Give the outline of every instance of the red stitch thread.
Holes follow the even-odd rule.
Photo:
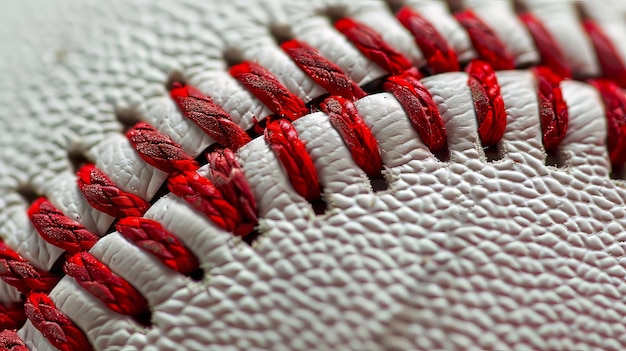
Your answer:
[[[241,167],[237,161],[235,155],[231,149],[219,149],[206,154],[209,164],[209,171],[208,178],[219,190],[225,200],[229,202],[242,216],[242,221],[238,223],[233,232],[237,235],[245,235],[251,232],[258,223],[256,201]]]
[[[294,189],[299,194],[309,201],[313,201],[320,198],[320,187],[317,173],[312,160],[306,150],[306,147],[298,137],[298,134],[294,126],[286,120],[280,119],[268,121],[264,135],[266,143],[268,144],[281,162]]]
[[[342,96],[347,99],[356,100],[368,95],[358,85],[344,74],[339,67],[321,55],[313,48],[305,43],[295,40],[290,40],[281,44],[282,48],[305,73],[332,95]]]
[[[82,224],[70,219],[57,209],[46,199],[42,197],[35,201],[28,210],[29,217],[33,225],[44,240],[70,253],[74,253],[88,250],[98,241],[99,237],[86,229]]]
[[[230,70],[230,74],[245,86],[249,91],[269,108],[273,113],[286,118],[292,121],[310,113],[304,102],[298,97],[286,89],[270,71],[255,63],[249,62],[245,62],[234,66]]]
[[[540,54],[542,60],[541,65],[547,66],[556,74],[564,78],[572,78],[572,73],[571,69],[561,49],[540,20],[530,13],[519,14],[520,20],[526,25]]]
[[[112,310],[119,313],[131,316],[136,316],[148,310],[147,302],[144,298],[133,286],[113,272],[105,265],[88,252],[81,252],[68,257],[64,265],[63,269],[66,275],[74,278],[78,284],[95,297],[99,299],[108,307]]]
[[[230,116],[219,106],[214,103],[211,98],[204,95],[197,89],[188,85],[184,86],[176,82],[170,92],[172,99],[176,102],[183,114],[197,125],[207,134],[220,145],[237,150],[251,140],[244,130],[240,126],[233,122]]]
[[[476,51],[480,60],[486,61],[497,70],[509,70],[515,68],[515,61],[513,56],[509,53],[504,44],[497,36],[494,31],[490,28],[471,10],[466,10],[455,14],[456,20],[465,28]]]
[[[357,48],[360,52],[387,72],[394,75],[406,73],[419,77],[420,75],[419,71],[414,67],[409,59],[385,42],[379,34],[366,25],[349,18],[343,18],[335,23],[335,28],[347,37]]]
[[[349,149],[356,164],[371,178],[377,178],[381,176],[382,165],[382,161],[377,141],[361,117],[353,102],[338,96],[333,96],[326,99],[320,104],[320,108],[329,115],[329,119],[331,123],[341,136]]]
[[[26,315],[33,325],[36,328],[47,338],[52,345],[62,351],[78,351],[76,350],[86,351],[93,350],[86,336],[69,318],[59,311],[51,299],[45,293],[33,292],[28,296],[24,306]]]
[[[183,274],[189,274],[199,269],[199,264],[197,258],[179,241],[177,237],[170,233],[159,223],[149,219],[137,217],[128,217],[120,220],[116,226],[117,231],[121,233],[124,237],[146,251],[157,257],[163,264],[172,269]]]
[[[626,64],[625,60],[617,51],[610,40],[599,25],[592,20],[584,20],[583,25],[593,43],[598,60],[602,69],[603,77],[612,80],[622,87],[626,89]]]
[[[427,60],[427,67],[432,74],[455,71],[460,69],[456,53],[447,42],[428,20],[407,6],[405,6],[398,11],[396,16],[400,23],[412,33],[416,43]]]
[[[9,248],[6,244],[0,242],[0,278],[8,284],[13,286],[22,293],[27,293],[31,291],[41,291],[48,292],[55,286],[59,279],[49,273],[36,268],[17,253]]]
[[[492,146],[497,144],[504,134],[506,126],[506,114],[495,71],[487,62],[476,60],[470,63],[466,68],[468,75],[468,85],[472,93],[478,126],[479,133],[483,146]]]
[[[184,172],[173,176],[168,179],[168,190],[188,202],[191,206],[205,215],[220,227],[228,231],[234,231],[238,224],[242,221],[240,213],[231,205],[224,198],[221,193],[210,180],[201,176],[196,172]]]
[[[19,329],[24,323],[26,319],[26,315],[25,315],[22,302],[14,302],[12,303],[4,304],[0,304],[0,330],[13,329]],[[1,338],[0,341],[0,350],[2,350],[1,345]]]
[[[130,130],[126,134],[129,140],[140,156],[145,161],[149,164],[169,174],[176,172],[192,171],[199,168],[198,163],[181,149],[180,145],[173,141],[170,137],[158,132],[155,128],[144,122],[139,122]]]
[[[556,148],[566,136],[569,118],[568,108],[562,94],[560,86],[561,78],[546,67],[537,67],[533,69],[538,81],[538,92],[539,108],[542,130],[544,147],[548,150]]]
[[[418,133],[422,141],[433,153],[441,150],[447,145],[447,136],[444,122],[430,93],[419,80],[409,75],[391,76],[384,84],[384,89],[392,93],[403,107],[410,121],[414,128]]]
[[[600,93],[604,103],[607,122],[607,143],[611,161],[614,166],[622,166],[626,161],[626,93],[614,82],[602,79],[590,80],[590,82]]]
[[[77,183],[79,188],[91,206],[100,211],[117,218],[132,216],[142,216],[149,209],[150,204],[136,195],[120,190],[104,173],[92,164],[89,164],[82,167],[77,173]]]
[[[15,330],[5,330],[0,331],[0,350],[5,351],[29,351],[22,339],[20,338]]]

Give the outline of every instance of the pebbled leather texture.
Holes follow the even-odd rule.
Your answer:
[[[465,73],[446,73],[422,79],[437,104],[448,134],[449,160],[441,162],[424,146],[397,100],[389,93],[371,94],[355,104],[378,141],[389,189],[375,193],[324,113],[314,112],[294,122],[320,177],[328,210],[316,215],[311,205],[294,191],[279,162],[261,137],[241,148],[238,157],[259,207],[259,238],[250,246],[212,223],[171,193],[157,200],[145,215],[176,235],[197,256],[206,275],[198,282],[172,271],[116,233],[105,235],[90,252],[130,283],[149,301],[153,325],[144,327],[128,317],[111,311],[67,276],[49,293],[56,306],[84,331],[96,350],[484,350],[591,349],[620,350],[626,348],[626,203],[624,181],[611,179],[603,104],[596,90],[583,83],[568,80],[561,85],[570,113],[569,131],[558,152],[560,167],[546,166],[537,104],[536,83],[530,71],[497,72],[507,115],[507,128],[499,146],[499,160],[489,161],[480,145],[472,99]],[[257,61],[274,73],[295,94],[307,102],[325,92],[282,53],[271,34],[278,28],[312,44],[361,86],[385,75],[335,31],[322,10],[342,11],[368,23],[416,63],[425,60],[401,26],[383,29],[394,18],[384,2],[336,0],[306,2],[262,0],[192,1],[1,0],[0,19],[0,153],[0,239],[39,268],[50,269],[62,251],[44,242],[27,219],[25,193],[45,194],[62,212],[103,236],[114,219],[91,208],[76,187],[72,159],[79,155],[94,163],[124,190],[150,200],[167,176],[141,161],[122,134],[124,128],[115,115],[138,116],[175,140],[192,156],[197,156],[213,141],[177,110],[166,88],[169,73],[176,70],[221,106],[244,130],[253,126],[253,117],[268,116],[269,110],[228,75],[225,56]],[[438,1],[405,1],[424,10],[464,61],[474,56],[469,39]],[[516,46],[514,53],[519,64],[537,59],[528,34],[507,24]],[[55,350],[29,321],[18,332],[31,351]],[[589,43],[584,44],[575,69],[587,75],[599,71]],[[559,21],[571,13],[545,1],[527,0],[529,8],[551,7]],[[0,302],[19,301],[19,293],[0,280]],[[485,13],[493,12],[487,1],[468,1]],[[613,10],[626,14],[626,6],[614,5]]]

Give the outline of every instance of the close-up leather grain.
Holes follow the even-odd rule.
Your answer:
[[[0,305],[0,349],[13,350],[359,350],[626,350],[626,189],[622,171],[626,141],[626,1],[481,0],[449,1],[425,0],[270,0],[192,1],[0,0]],[[100,179],[132,209],[113,212],[92,203],[80,169],[93,164]],[[166,234],[160,243],[142,241],[125,217],[131,212]],[[416,38],[397,13],[404,5],[425,19],[433,35]],[[184,102],[196,92],[178,91],[183,85],[208,98],[201,103],[222,114],[206,123]],[[440,67],[420,41],[432,38],[451,50],[454,61]],[[554,78],[533,67],[563,61],[569,76]],[[340,79],[351,99],[324,100]],[[538,42],[528,24],[539,23],[553,41]],[[306,55],[286,51],[288,39],[304,43]],[[58,227],[54,232],[36,218],[44,212]],[[557,45],[560,61],[546,59]],[[479,63],[505,52],[481,70]],[[316,72],[332,72],[325,84]],[[484,26],[491,29],[487,40],[480,36]],[[533,14],[533,20],[521,20],[520,12]],[[176,248],[164,253],[161,243]],[[116,279],[97,280],[100,273]],[[65,242],[68,231],[76,242]]]

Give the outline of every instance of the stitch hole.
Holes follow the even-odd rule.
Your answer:
[[[30,206],[39,196],[34,188],[31,184],[25,184],[21,185],[15,190],[18,195]]]
[[[487,163],[491,163],[502,160],[502,154],[498,147],[494,145],[492,146],[483,147],[483,151],[485,155]]]
[[[455,13],[465,10],[465,8],[463,4],[463,0],[447,0],[445,1],[448,7],[450,12],[454,14]]]
[[[125,133],[131,129],[139,122],[142,120],[140,112],[134,109],[130,108],[123,108],[117,110],[115,114],[118,121],[122,124],[123,128],[123,133]]]
[[[317,14],[328,18],[333,24],[341,19],[349,16],[347,7],[342,5],[330,5],[325,8],[318,10]]]
[[[385,3],[390,12],[395,15],[402,7],[407,6],[406,1],[402,0],[386,0]]]
[[[269,32],[276,42],[279,45],[283,43],[294,38],[294,35],[290,26],[286,24],[275,24],[269,27]]]
[[[168,78],[165,84],[166,89],[169,91],[173,89],[173,84],[178,83],[182,85],[187,85],[188,81],[182,72],[176,70],[169,73]]]
[[[626,170],[624,166],[625,165],[612,165],[610,177],[611,179],[620,180],[626,180]]]
[[[151,327],[153,323],[152,322],[152,314],[150,310],[146,310],[133,318],[138,324],[146,328]]]
[[[513,0],[513,7],[516,14],[521,14],[529,12],[529,10],[525,3],[523,1],[519,0]]]
[[[546,155],[545,164],[546,166],[550,166],[561,169],[565,167],[565,161],[563,157],[559,154],[558,150],[546,150]]]
[[[389,189],[389,185],[387,181],[383,175],[382,177],[374,178],[369,178],[370,184],[374,192],[379,192],[384,191]]]
[[[186,275],[188,277],[193,281],[198,282],[203,280],[205,275],[205,273],[203,269],[200,268]]]
[[[243,53],[238,49],[233,47],[230,47],[225,49],[222,53],[223,57],[223,59],[226,63],[228,67],[229,68],[244,62],[245,61]]]
[[[327,205],[325,199],[324,201],[323,196],[319,198],[314,200],[309,201],[315,214],[318,215],[322,215],[326,213],[327,207]]]
[[[253,231],[246,235],[242,237],[242,241],[246,243],[251,246],[253,245],[253,244],[257,239],[260,235],[259,231],[255,229]]]
[[[86,164],[90,163],[90,162],[82,152],[78,150],[69,150],[68,153],[67,157],[71,167],[72,172],[75,173],[83,166]]]

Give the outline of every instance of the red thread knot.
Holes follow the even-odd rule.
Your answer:
[[[208,179],[203,177],[196,172],[184,172],[173,176],[168,179],[168,189],[174,194],[183,199],[194,208],[225,230],[233,232],[242,220],[241,216],[237,210],[226,200],[214,184]]]
[[[117,223],[116,228],[124,237],[138,246],[156,257],[164,264],[168,267],[182,274],[189,274],[199,269],[199,264],[197,258],[179,241],[177,237],[169,232],[159,223],[149,219],[137,217],[128,217],[122,219]]]
[[[569,118],[568,107],[562,95],[562,92],[560,87],[561,77],[552,72],[549,68],[541,66],[533,69],[538,81],[538,97],[540,117],[542,129],[544,147],[548,150],[552,150],[558,146],[566,136]]]
[[[81,224],[65,216],[62,212],[57,209],[45,198],[38,198],[31,206],[28,210],[28,215],[34,227],[45,241],[62,249],[70,253],[75,253],[89,250],[100,238],[89,231]]]
[[[430,93],[419,80],[409,75],[390,76],[384,84],[384,89],[392,93],[403,107],[413,127],[418,133],[423,143],[433,152],[437,152],[443,149],[447,144],[447,136],[444,122]]]
[[[270,71],[255,63],[249,62],[245,62],[231,67],[230,74],[241,83],[257,98],[271,110],[275,114],[293,121],[309,113],[309,111],[304,102],[285,87],[278,80]]]
[[[121,190],[99,169],[92,164],[89,164],[82,167],[77,173],[77,183],[79,188],[92,207],[113,217],[118,218],[132,216],[142,216],[149,209],[150,204],[136,195]]]
[[[69,318],[59,311],[51,299],[46,294],[38,292],[32,292],[28,296],[24,306],[26,315],[33,325],[36,328],[45,336],[52,345],[61,351],[88,351],[93,350],[86,336]]]
[[[596,54],[602,70],[603,77],[612,80],[623,88],[626,88],[626,59],[617,50],[609,38],[599,25],[593,20],[588,19],[583,21],[583,25],[589,36],[594,46]]]
[[[319,106],[329,117],[330,122],[339,133],[350,151],[355,162],[370,178],[377,178],[381,177],[382,161],[377,141],[363,120],[353,102],[347,99],[337,96],[331,96],[323,101]]]
[[[295,40],[290,40],[281,44],[282,48],[303,71],[318,84],[325,89],[332,95],[342,96],[347,99],[353,100],[357,100],[367,95],[357,84],[344,74],[344,72],[332,62],[324,57],[312,47],[305,43]]]
[[[180,145],[175,142],[168,136],[164,135],[148,124],[144,122],[139,122],[130,130],[126,134],[129,140],[140,156],[145,161],[149,164],[167,173],[170,173],[198,170],[199,166],[195,160],[181,149]]]
[[[304,144],[298,137],[297,129],[288,121],[283,119],[268,121],[264,134],[265,140],[282,164],[288,177],[295,191],[309,201],[313,201],[320,198],[320,187],[317,172]]]
[[[513,56],[509,53],[504,44],[492,29],[485,24],[473,11],[469,10],[461,11],[454,15],[461,25],[465,28],[476,51],[480,60],[486,61],[497,70],[509,70],[515,68],[515,61]]]
[[[19,291],[25,294],[31,291],[41,291],[48,292],[55,286],[59,279],[49,273],[36,268],[17,253],[9,248],[6,244],[0,242],[0,278],[10,285],[14,286]]]
[[[478,60],[474,60],[466,68],[468,75],[468,85],[471,91],[475,109],[478,126],[478,130],[483,146],[492,146],[497,144],[505,133],[507,118],[504,105],[497,80],[496,73],[493,68],[489,63]]]
[[[236,150],[250,141],[250,137],[246,133],[240,126],[233,122],[230,116],[219,106],[214,103],[211,98],[204,95],[197,89],[188,85],[183,86],[179,83],[174,83],[173,87],[170,92],[171,97],[177,104],[184,116],[191,120],[216,142],[221,145]]]
[[[379,34],[371,28],[364,24],[349,18],[343,18],[335,23],[335,28],[350,40],[364,56],[375,63],[388,73],[392,75],[397,75],[405,73],[420,77],[420,73],[412,64],[408,58],[385,42]]]
[[[609,80],[597,79],[590,82],[600,93],[604,103],[606,117],[607,119],[607,143],[611,161],[614,166],[622,166],[626,161],[626,92],[619,87],[615,82]]]
[[[5,329],[0,332],[0,350],[5,351],[29,351],[23,340],[18,336],[17,331]]]
[[[242,221],[238,223],[233,231],[235,235],[245,235],[251,232],[258,223],[257,211],[257,204],[251,189],[244,175],[243,170],[237,161],[234,152],[229,149],[219,149],[206,154],[209,167],[208,179],[218,188],[225,200],[235,208],[242,217]]]
[[[131,316],[136,316],[148,310],[147,302],[144,298],[133,286],[113,272],[105,265],[88,252],[82,252],[77,254],[69,256],[66,261],[63,268],[64,272],[69,276],[74,278],[78,284],[95,297],[99,299],[110,309],[118,313]]]
[[[24,323],[26,319],[22,302],[13,302],[6,304],[0,304],[0,330],[13,329],[17,329],[21,328]],[[2,340],[0,335],[0,350],[2,350]]]
[[[427,60],[427,69],[433,74],[455,71],[459,71],[460,69],[457,56],[455,52],[448,43],[429,21],[419,14],[407,6],[405,6],[396,13],[396,16],[402,25],[412,33],[416,43]]]
[[[554,73],[564,78],[572,78],[572,73],[571,69],[560,47],[545,27],[542,22],[529,12],[518,15],[520,19],[528,29],[539,52],[541,57],[541,65],[549,67]]]

